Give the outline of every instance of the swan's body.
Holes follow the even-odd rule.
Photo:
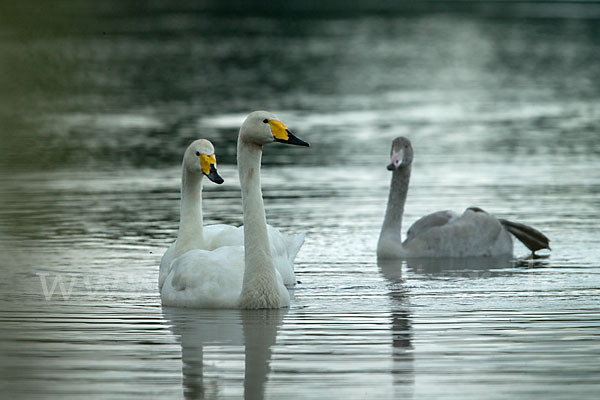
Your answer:
[[[238,140],[238,167],[240,179],[244,217],[244,229],[223,225],[204,227],[196,222],[191,232],[201,233],[201,239],[195,239],[186,226],[189,221],[198,220],[197,216],[185,221],[187,205],[185,199],[187,190],[182,188],[182,204],[180,232],[176,241],[163,256],[159,285],[163,304],[168,306],[206,308],[278,308],[289,306],[289,294],[283,282],[295,283],[295,279],[292,262],[304,239],[304,235],[288,236],[267,225],[265,215],[260,182],[260,168],[263,145],[275,141],[281,141],[286,143],[309,145],[292,135],[274,115],[264,112],[251,113],[241,127]],[[194,198],[197,214],[199,195]]]
[[[304,241],[305,233],[291,235],[281,232],[276,228],[267,224],[267,228],[273,262],[281,276],[286,287],[291,287],[296,284],[296,280],[293,263],[295,258],[301,247]],[[194,247],[188,246],[182,246],[182,247],[195,250],[199,249],[211,251],[226,246],[243,246],[244,242],[244,226],[239,227],[223,224],[219,224],[203,226],[198,223],[190,236],[203,238],[201,242],[195,242]],[[171,264],[175,258],[178,238],[167,250],[161,259],[159,279],[159,287],[161,289],[170,270]]]
[[[381,237],[378,249],[379,256],[385,258],[408,257],[466,257],[495,256],[513,253],[513,242],[508,232],[494,216],[468,209],[460,216],[450,210],[437,212],[426,216],[418,220],[408,231],[406,240],[401,243],[389,236],[385,235]],[[415,232],[414,227],[420,228]]]
[[[548,248],[549,240],[540,232],[525,225],[496,218],[477,207],[468,208],[461,216],[449,210],[432,213],[416,221],[408,230],[406,240],[401,241],[401,229],[403,213],[408,190],[413,154],[412,146],[408,139],[401,137],[395,139],[392,145],[391,163],[387,168],[393,171],[387,208],[378,244],[377,253],[379,258],[449,257],[470,257],[512,255],[513,251],[512,233],[534,252],[543,248]]]

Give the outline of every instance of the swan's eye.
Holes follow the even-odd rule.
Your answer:
[[[265,122],[265,124],[269,122],[268,119],[264,119],[263,122],[264,124]]]
[[[200,156],[200,152],[197,151],[195,154],[197,155],[195,156]]]

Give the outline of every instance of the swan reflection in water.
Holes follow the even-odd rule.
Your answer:
[[[415,258],[377,259],[379,270],[385,279],[391,306],[392,323],[391,327],[392,343],[392,374],[394,389],[394,398],[413,398],[415,378],[414,367],[414,351],[412,343],[413,330],[411,324],[410,298],[403,276],[403,262],[407,265],[409,271],[420,274],[431,275],[448,275],[465,274],[465,276],[482,276],[489,275],[491,271],[514,267],[515,263],[534,266],[542,260],[514,259],[511,255],[495,257],[441,258]]]
[[[378,263],[379,271],[386,280],[386,285],[391,306],[392,323],[391,327],[392,343],[392,366],[391,370],[394,392],[394,398],[398,399],[409,398],[413,397],[415,375],[414,370],[414,356],[412,342],[412,330],[410,314],[408,290],[406,287],[402,274],[402,260],[398,259],[378,259]]]
[[[548,256],[542,256],[536,255],[535,259],[530,256],[522,258],[515,258],[511,255],[500,255],[502,256],[482,257],[466,257],[462,258],[442,257],[438,257],[408,258],[404,260],[409,270],[420,274],[431,275],[476,277],[483,277],[513,275],[515,272],[515,267],[524,268],[531,268],[542,267],[548,264],[547,260]]]
[[[480,276],[489,275],[492,270],[500,270],[510,268],[513,262],[513,257],[509,255],[489,257],[467,257],[463,258],[441,257],[406,258],[406,263],[409,270],[417,273],[429,275],[451,275]]]
[[[244,310],[210,310],[173,308],[163,307],[163,314],[166,320],[170,322],[173,333],[180,341],[182,354],[183,390],[186,399],[218,398],[222,396],[220,382],[229,379],[237,386],[238,380],[231,377],[231,370],[221,375],[229,375],[212,378],[219,368],[204,362],[204,352],[206,348],[214,347],[219,348],[219,353],[225,355],[223,362],[230,362],[232,353],[239,353],[242,349],[233,351],[220,349],[227,346],[244,347],[243,353],[245,357],[244,368],[244,399],[263,399],[270,368],[272,347],[276,342],[277,333],[288,309]]]

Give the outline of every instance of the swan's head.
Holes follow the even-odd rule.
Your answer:
[[[391,150],[391,158],[390,163],[387,167],[388,170],[392,171],[396,170],[400,168],[406,167],[411,165],[413,158],[413,149],[410,140],[404,137],[398,137],[393,140]]]
[[[214,152],[214,147],[210,141],[203,139],[199,139],[190,144],[185,153],[183,161],[184,168],[190,172],[205,175],[212,181],[218,184],[225,182],[219,175],[216,168],[216,158]]]
[[[284,123],[279,120],[276,116],[271,113],[264,111],[255,111],[249,115],[243,123],[240,130],[240,138],[247,142],[253,143],[261,146],[269,143],[276,142],[304,146],[309,146],[309,143],[302,140],[297,137],[289,131]]]

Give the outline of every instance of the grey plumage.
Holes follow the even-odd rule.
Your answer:
[[[470,207],[461,216],[449,210],[435,212],[423,217],[415,222],[408,230],[406,240],[402,241],[402,222],[409,184],[413,157],[412,145],[407,138],[399,137],[393,140],[390,156],[390,162],[387,169],[393,172],[386,211],[377,247],[378,259],[438,257],[493,257],[513,254],[513,245],[512,234],[533,252],[545,248],[550,249],[548,238],[540,232],[526,225],[497,218],[478,207]]]

